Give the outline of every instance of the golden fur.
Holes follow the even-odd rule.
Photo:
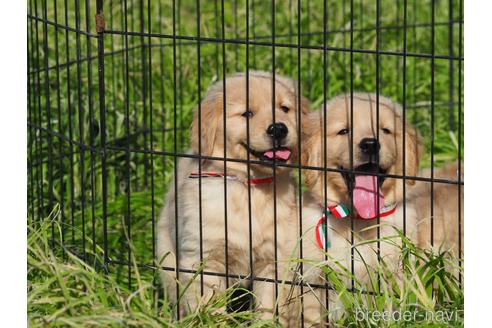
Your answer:
[[[355,169],[366,161],[358,146],[363,138],[376,138],[376,94],[353,93],[353,119],[351,123],[350,95],[338,96],[326,104],[326,121],[323,108],[312,113],[304,128],[305,133],[303,144],[305,155],[303,165],[321,168],[325,166],[329,169],[350,169],[350,134],[337,134],[343,129],[353,130],[353,165]],[[394,214],[380,219],[381,224],[380,233],[378,237],[377,220],[357,220],[328,218],[328,233],[331,246],[328,250],[329,262],[338,261],[347,268],[351,268],[352,238],[354,245],[358,245],[354,251],[354,275],[362,281],[367,281],[367,270],[362,260],[370,266],[377,265],[377,243],[363,244],[379,237],[395,236],[394,227],[403,228],[403,179],[386,178],[381,186],[386,206],[396,203],[398,208]],[[323,263],[325,255],[314,242],[314,228],[320,217],[325,200],[328,206],[342,203],[350,206],[350,195],[346,182],[339,172],[329,171],[319,170],[304,170],[304,177],[309,190],[303,197],[303,220],[305,235],[303,249],[306,258],[314,263]],[[403,175],[403,123],[401,106],[387,98],[379,96],[379,137],[380,149],[379,156],[380,166],[385,169],[387,174],[399,176]],[[456,185],[434,183],[434,246],[440,246],[456,249],[458,237],[458,212],[457,205],[458,195]],[[430,183],[406,179],[406,232],[420,247],[428,247],[430,239]],[[405,176],[430,176],[428,171],[418,172],[419,161],[422,152],[421,137],[411,125],[405,124]],[[380,255],[393,265],[396,273],[399,253],[399,248],[381,241]],[[456,166],[451,165],[435,170],[435,177],[445,178],[456,180]],[[321,272],[314,264],[304,278],[313,283],[323,283]],[[331,310],[335,310],[340,304],[330,292]],[[318,290],[312,293],[318,297],[322,295]]]
[[[415,230],[414,237],[419,246],[424,247],[436,246],[449,250],[457,257],[462,255],[464,247],[463,243],[464,239],[464,185],[459,188],[457,184],[453,184],[438,182],[433,182],[433,201],[431,204],[431,182],[427,181],[418,181],[414,187],[409,189],[408,197],[410,206],[415,210],[415,214],[418,220]],[[458,181],[458,162],[451,163],[434,170],[434,179],[440,179],[454,181]],[[425,169],[420,172],[418,176],[431,179],[431,169]],[[461,181],[464,181],[463,173],[465,165],[461,165]],[[462,245],[459,245],[459,236],[461,236]],[[431,231],[433,231],[432,236],[433,240],[431,242]],[[431,230],[431,224],[435,226]]]
[[[200,270],[202,252],[204,271],[248,277],[250,273],[249,260],[249,217],[251,216],[253,270],[254,276],[274,279],[274,183],[251,186],[249,200],[246,163],[227,161],[227,174],[236,176],[236,180],[220,178],[201,178],[201,210],[199,195],[199,180],[187,178],[191,172],[198,172],[199,160],[185,158],[178,161],[176,185],[171,184],[158,224],[157,252],[160,265],[170,268],[177,268],[175,253],[179,253],[179,269]],[[227,77],[225,93],[222,81],[215,83],[208,92],[200,107],[201,129],[197,110],[192,124],[191,141],[193,154],[220,158],[216,160],[205,158],[202,162],[201,171],[224,172],[224,154],[228,158],[244,160],[248,158],[246,123],[249,119],[249,146],[256,151],[265,151],[272,148],[272,140],[265,132],[273,122],[272,105],[272,78],[269,74],[260,72],[249,72],[249,109],[255,114],[248,119],[242,116],[246,109],[246,79],[244,73]],[[295,187],[288,168],[276,167],[276,208],[278,267],[278,279],[287,279],[287,260],[295,246],[298,229]],[[293,82],[278,75],[275,82],[275,122],[283,122],[288,128],[289,132],[282,145],[293,151],[287,163],[297,163],[297,150],[298,96]],[[204,274],[203,279],[204,296],[200,298],[200,275],[195,280],[192,273],[180,272],[178,282],[182,294],[179,311],[183,314],[209,299],[215,291],[223,291],[226,286],[226,278]],[[275,307],[275,283],[253,281],[252,291],[256,296],[256,305],[265,317],[271,317]],[[176,271],[161,270],[162,280],[171,301],[176,303]],[[272,175],[272,166],[251,163],[250,177],[260,177]],[[279,301],[279,310],[282,323],[288,324],[292,313],[284,305],[286,301]],[[228,268],[225,267],[226,255],[224,188],[227,187],[227,246]],[[237,283],[248,288],[248,279],[228,279],[229,287]],[[310,107],[306,99],[301,98],[301,115],[306,116]],[[224,93],[226,100],[226,139],[224,142]],[[260,160],[250,153],[250,160],[256,161]],[[248,201],[251,205],[251,215],[248,208]],[[290,111],[281,110],[285,105]],[[198,233],[201,224],[202,236]],[[189,282],[189,287],[183,292]]]

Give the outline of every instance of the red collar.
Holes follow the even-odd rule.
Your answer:
[[[227,174],[226,176],[223,172],[218,172],[202,171],[201,173],[195,172],[190,173],[189,178],[193,178],[194,179],[199,178],[222,177],[226,177],[227,179],[234,180],[241,180],[236,176]],[[248,182],[249,184],[250,185],[255,186],[255,185],[271,183],[274,181],[274,177],[263,177],[259,178],[250,178]]]

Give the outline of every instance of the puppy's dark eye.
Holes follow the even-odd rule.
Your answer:
[[[382,128],[383,133],[388,134],[392,133],[391,132],[390,130],[386,128]]]
[[[246,111],[242,114],[241,115],[241,116],[249,118],[253,116],[254,114],[252,111],[248,110]]]
[[[290,110],[290,108],[286,106],[281,106],[280,108],[284,113],[288,113]]]
[[[349,133],[349,130],[347,129],[343,129],[341,130],[336,134],[341,135],[345,135]]]

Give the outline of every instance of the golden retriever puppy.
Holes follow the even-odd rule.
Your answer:
[[[406,176],[416,176],[421,152],[420,136],[409,124],[405,125],[405,138],[403,132],[402,112],[399,105],[384,97],[379,96],[379,114],[377,113],[376,94],[353,93],[353,117],[351,117],[351,100],[350,95],[339,96],[326,103],[326,119],[323,109],[312,113],[309,122],[311,126],[307,131],[305,165],[323,168],[326,160],[327,171],[321,170],[308,170],[304,171],[306,184],[310,192],[310,197],[321,206],[327,206],[345,213],[330,212],[327,219],[330,247],[327,251],[350,267],[351,247],[350,240],[354,238],[354,243],[377,239],[378,235],[377,229],[365,229],[376,224],[380,212],[380,222],[403,226],[403,219],[401,202],[403,198],[403,179],[393,178],[377,175],[382,174],[402,176],[404,166]],[[376,257],[372,245],[367,245],[357,250],[367,257],[363,259],[370,262]],[[363,263],[355,263],[356,273],[361,275],[365,269]],[[415,217],[412,208],[406,207],[407,227],[409,224],[409,217]],[[381,233],[394,234],[393,230],[381,227]],[[405,179],[407,187],[415,184],[415,180]],[[352,221],[348,214],[353,208]],[[379,116],[379,134],[378,131],[377,116]],[[349,173],[352,167],[356,174]]]
[[[236,284],[252,291],[256,298],[253,302],[265,318],[272,317],[276,304],[274,283],[255,280],[251,283],[250,276],[272,279],[286,279],[287,261],[296,245],[297,229],[296,189],[288,167],[277,166],[273,177],[273,163],[297,163],[299,113],[304,117],[310,108],[307,100],[298,95],[294,84],[291,80],[279,76],[275,77],[275,94],[272,89],[272,75],[261,72],[249,72],[249,107],[247,103],[246,74],[237,74],[227,78],[224,90],[223,81],[216,82],[210,89],[195,114],[191,131],[192,154],[205,156],[201,162],[196,158],[185,158],[178,161],[176,184],[171,185],[158,224],[157,254],[160,265],[173,270],[162,270],[162,281],[172,302],[179,300],[181,314],[194,310],[201,304],[207,302],[214,293]],[[278,300],[281,322],[288,323],[289,312]],[[238,278],[226,280],[224,273]],[[203,269],[203,277],[193,271]],[[248,171],[247,158],[252,161]],[[185,271],[176,272],[175,267]],[[225,156],[231,160],[224,161]],[[274,261],[276,255],[279,262]]]
[[[304,218],[305,230],[304,254],[314,262],[323,260],[325,248],[330,260],[339,262],[350,269],[353,255],[355,276],[361,281],[368,281],[366,265],[373,266],[378,263],[377,243],[367,243],[372,240],[395,235],[394,226],[404,228],[403,201],[406,201],[405,222],[405,233],[421,246],[426,246],[430,236],[428,224],[419,225],[421,220],[429,217],[430,195],[427,184],[422,183],[416,184],[415,180],[398,178],[398,176],[418,176],[418,167],[422,149],[420,136],[410,124],[403,125],[401,106],[380,95],[378,107],[376,94],[353,93],[353,117],[351,113],[351,95],[339,96],[326,103],[326,117],[323,109],[312,113],[306,122],[303,165],[328,169],[324,170],[305,169],[304,173],[306,184],[309,190],[304,196]],[[447,228],[447,222],[454,221],[457,227],[457,208],[452,203],[457,201],[457,197],[446,198],[449,189],[456,188],[451,185],[436,184],[436,190],[434,220],[434,244],[454,244],[458,237],[455,228]],[[387,242],[381,242],[379,253],[387,262],[397,264],[399,254],[398,247]],[[315,283],[321,275],[315,267],[305,279]],[[318,215],[312,211],[313,204],[318,204]],[[404,183],[406,184],[406,200],[402,199]],[[380,216],[380,229],[374,228]],[[352,243],[359,246],[352,249]],[[449,208],[448,212],[440,209]]]

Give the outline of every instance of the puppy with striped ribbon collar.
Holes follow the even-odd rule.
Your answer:
[[[369,280],[367,268],[378,264],[379,256],[384,257],[397,268],[399,249],[394,244],[383,242],[377,243],[372,241],[382,238],[389,238],[396,234],[393,227],[403,227],[403,209],[405,209],[407,234],[414,234],[417,229],[415,208],[411,206],[399,206],[403,201],[403,183],[408,194],[415,184],[415,180],[402,178],[404,176],[417,176],[422,145],[420,137],[416,130],[406,122],[405,129],[401,107],[387,98],[373,94],[355,93],[335,97],[318,110],[311,113],[306,125],[304,147],[307,155],[303,157],[303,166],[308,167],[327,168],[327,170],[303,170],[307,191],[304,196],[306,200],[303,205],[310,209],[303,222],[312,229],[306,232],[304,238],[312,241],[303,243],[311,249],[304,249],[304,254],[309,254],[314,261],[329,261],[336,268],[342,265],[354,274],[357,279],[363,282]],[[327,202],[328,207],[345,204],[344,209],[354,210],[352,214],[344,219],[336,218],[337,213],[323,216],[318,206]],[[335,295],[329,295],[332,300],[337,304]],[[323,279],[322,274],[317,282],[322,283]],[[317,206],[317,213],[311,210]]]

